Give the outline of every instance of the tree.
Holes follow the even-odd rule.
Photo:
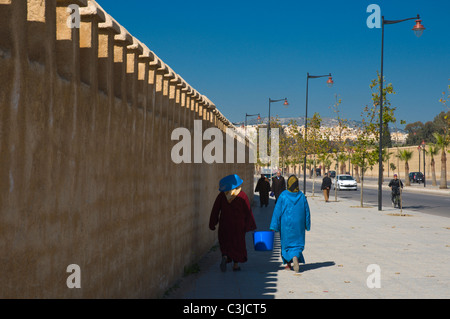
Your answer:
[[[439,188],[442,189],[447,189],[446,166],[446,149],[448,146],[450,142],[448,138],[448,135],[438,134],[439,133],[434,133],[433,135],[436,141],[436,145],[441,151],[441,169],[440,184]]]
[[[395,164],[394,163],[390,163],[390,169],[394,174],[394,172],[397,168]]]
[[[372,80],[370,87],[372,91],[372,98],[373,106],[371,109],[366,106],[366,110],[370,115],[367,117],[370,118],[367,128],[379,144],[381,144],[382,149],[392,147],[392,143],[389,130],[389,123],[396,123],[396,119],[394,115],[396,108],[392,106],[390,101],[387,96],[391,94],[396,94],[393,87],[392,82],[383,86],[383,105],[380,105],[380,92],[379,88],[381,80],[386,83],[385,78],[381,79],[380,75],[377,71],[377,79]],[[381,160],[380,164],[384,172],[383,161],[383,154],[381,154],[381,159],[378,155],[378,161]],[[383,110],[382,115],[382,127],[380,127],[379,116],[381,109]],[[381,143],[379,142],[380,134],[380,129],[383,131]],[[377,121],[373,121],[376,117]]]
[[[338,154],[345,148],[346,144],[346,140],[342,140],[344,139],[342,137],[344,132],[348,129],[348,121],[347,119],[343,119],[340,115],[340,109],[339,107],[342,102],[342,99],[338,98],[338,95],[335,95],[336,102],[332,107],[333,110],[336,114],[338,123],[337,130],[337,139],[334,149],[333,147],[333,152],[335,156],[334,158],[336,163],[338,164],[339,162]],[[337,201],[337,189],[335,186],[335,201]],[[338,173],[337,171],[336,174]]]
[[[442,92],[443,97],[439,100],[448,111],[443,118],[443,122],[445,139],[446,139],[448,143],[450,139],[450,85],[448,85],[448,93]],[[450,153],[450,150],[447,151]],[[441,179],[442,181],[442,176]]]
[[[355,181],[356,179],[357,183],[359,183],[361,182],[360,178],[359,173],[358,159],[356,154],[355,153],[355,149],[354,147],[351,156],[351,162],[353,165],[354,173],[355,177]]]
[[[430,154],[431,160],[432,179],[432,185],[435,186],[437,185],[436,178],[435,167],[435,163],[434,156],[438,155],[439,149],[436,145],[428,145],[428,153]]]
[[[341,153],[338,154],[338,161],[341,163],[340,168],[340,174],[345,174],[346,170],[346,162],[348,159],[348,155],[345,155],[347,154],[341,152]]]
[[[413,152],[408,150],[400,150],[398,156],[400,160],[405,161],[405,186],[410,186],[409,173],[409,165],[408,161],[412,158]]]
[[[384,123],[383,126],[382,143],[382,147],[385,148],[391,148],[392,146],[391,134],[390,132],[389,125],[386,123]]]
[[[449,122],[448,122],[450,118],[450,110],[446,112],[444,110],[434,117],[433,122],[434,128],[432,133],[436,132],[440,134],[448,134],[449,132]]]
[[[444,131],[443,133],[447,135],[447,139],[449,136],[450,132],[450,85],[448,85],[448,92],[442,92],[442,98],[439,100],[448,111],[443,117]]]
[[[406,140],[406,145],[418,145],[422,140],[422,131],[424,127],[424,125],[421,121],[417,121],[417,122],[407,124],[405,127],[405,131],[407,132],[408,136]]]
[[[382,163],[383,161],[382,166],[383,176],[384,178],[384,165],[383,163],[387,161],[388,163],[390,158],[393,153],[392,152],[388,152],[388,149],[383,149],[382,152]],[[389,166],[388,169],[389,171]]]
[[[394,115],[396,108],[392,106],[390,101],[387,96],[390,94],[396,94],[393,87],[392,82],[383,86],[383,102],[382,109],[383,107],[382,128],[383,132],[382,137],[382,148],[392,147],[392,143],[389,130],[389,123],[393,123],[397,120]],[[381,77],[378,71],[377,73],[377,79],[372,80],[370,87],[372,91],[373,108],[369,110],[374,113],[379,114],[380,110],[380,95],[379,97]],[[371,128],[373,134],[375,134],[376,138],[379,139],[379,134],[380,126],[378,122],[377,125],[373,125]],[[383,77],[383,83],[385,80]]]
[[[286,174],[286,169],[289,163],[289,159],[291,151],[292,143],[292,138],[288,135],[283,127],[280,123],[278,116],[277,115],[275,122],[271,122],[271,128],[279,128],[279,161],[280,167],[282,170],[282,174]]]
[[[434,117],[433,121],[429,121],[424,124],[420,121],[410,123],[405,126],[405,130],[408,134],[406,141],[406,145],[419,145],[423,140],[427,143],[433,143],[434,141],[433,133],[447,134],[450,116],[450,110],[446,112],[443,111]]]
[[[377,152],[375,147],[374,128],[376,121],[376,113],[368,111],[367,105],[363,110],[361,115],[362,119],[362,126],[360,131],[354,144],[352,159],[353,164],[359,168],[361,172],[360,202],[362,208],[363,206],[364,177],[364,174],[368,168],[372,168],[377,161]]]
[[[312,168],[314,164],[314,159],[308,158],[306,160],[306,167],[309,173],[309,178],[312,178]]]
[[[313,155],[312,163],[313,167],[313,172],[312,176],[313,178],[312,193],[314,197],[315,182],[317,162],[316,159],[316,154],[320,154],[323,153],[326,145],[324,140],[322,137],[322,133],[320,129],[321,127],[322,119],[318,113],[314,113],[313,117],[311,119],[307,119],[308,123],[308,142],[307,140],[308,153]]]
[[[372,139],[368,139],[367,136],[363,136],[363,134],[358,135],[358,139],[354,154],[353,155],[353,160],[354,164],[360,168],[361,172],[360,202],[362,208],[363,206],[363,202],[364,180],[364,174],[368,169],[373,167],[373,165],[377,162],[378,154],[377,150],[369,148],[373,141]]]
[[[303,157],[305,153],[305,149],[306,149],[302,132],[301,132],[297,122],[295,120],[291,120],[288,125],[286,129],[287,141],[288,146],[287,149],[287,159],[286,161],[287,165],[296,165],[300,163],[299,175],[301,171],[300,167],[303,165]]]
[[[361,193],[360,197],[361,201],[361,206],[363,206],[364,172],[369,168],[373,169],[373,165],[378,162],[378,150],[375,144],[379,142],[379,134],[380,130],[379,117],[381,107],[383,108],[382,127],[383,131],[385,131],[389,124],[397,122],[394,116],[395,107],[392,107],[387,95],[390,94],[396,94],[391,83],[384,86],[382,93],[383,95],[383,105],[380,106],[379,86],[381,78],[380,74],[377,71],[377,79],[372,80],[370,86],[372,93],[372,107],[365,106],[361,115],[362,117],[362,126],[360,131],[354,144],[354,152],[352,157],[352,161],[361,171]],[[388,146],[390,144],[383,139],[382,143],[383,147]]]
[[[300,145],[296,143],[295,138],[291,133],[294,127],[292,120],[285,129],[281,124],[278,116],[270,121],[271,130],[278,129],[279,135],[278,153],[279,155],[279,168],[281,168],[283,174],[286,174],[286,170],[293,160],[292,155],[298,153],[293,150]],[[268,150],[271,150],[271,143],[273,139],[269,138]],[[275,166],[273,169],[277,169]]]
[[[320,162],[322,163],[323,167],[323,174],[327,172],[326,168],[327,169],[329,170],[330,164],[331,166],[330,154],[328,154],[326,147],[324,147],[318,157]]]

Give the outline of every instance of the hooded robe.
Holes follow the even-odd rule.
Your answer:
[[[281,249],[281,255],[284,263],[291,262],[295,255],[301,263],[305,263],[305,261],[302,253],[305,246],[305,230],[309,231],[311,223],[309,206],[306,198],[302,192],[297,190],[297,192],[293,192],[286,190],[281,193],[276,204],[273,214],[270,229],[280,233]]]
[[[277,200],[282,192],[285,190],[286,190],[286,182],[283,176],[279,175],[281,176],[276,176],[272,177],[272,184],[271,189],[273,192],[276,199]]]
[[[264,205],[268,206],[269,202],[269,193],[271,189],[270,184],[267,178],[263,175],[262,175],[260,179],[258,181],[255,190],[255,192],[259,192],[260,196],[260,202],[261,206]]]
[[[247,254],[245,237],[245,233],[256,229],[256,224],[247,195],[242,190],[229,202],[224,192],[220,192],[216,199],[211,212],[209,226],[210,230],[215,230],[215,226],[219,223],[218,238],[222,256],[228,256],[227,262],[233,261],[242,263],[247,261]]]

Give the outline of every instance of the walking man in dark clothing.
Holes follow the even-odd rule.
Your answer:
[[[276,175],[277,176],[272,178],[272,188],[271,186],[272,191],[274,194],[276,199],[275,203],[276,203],[278,198],[283,191],[286,190],[286,183],[284,177],[282,176],[280,171],[277,171]]]
[[[255,192],[259,192],[260,198],[260,207],[263,207],[263,205],[267,207],[269,202],[269,193],[271,189],[269,180],[267,178],[264,174],[261,174],[261,178],[258,181],[255,190]]]
[[[394,174],[394,179],[392,179],[388,185],[391,189],[391,197],[392,205],[395,209],[396,203],[398,206],[399,209],[401,204],[401,199],[400,197],[401,193],[401,189],[403,189],[403,184],[401,180],[399,179],[398,178],[397,174]]]
[[[323,190],[325,202],[328,202],[329,198],[329,196],[331,185],[332,184],[331,180],[328,176],[328,173],[325,173],[324,176],[321,187],[321,190]]]

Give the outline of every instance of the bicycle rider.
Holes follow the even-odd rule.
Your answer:
[[[400,188],[403,189],[403,184],[401,180],[399,179],[398,178],[397,174],[394,174],[394,179],[391,180],[388,186],[391,188],[391,198],[393,207],[395,207],[396,201],[396,197],[399,197],[400,193]]]

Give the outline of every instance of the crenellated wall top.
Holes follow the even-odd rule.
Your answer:
[[[233,126],[231,122],[220,112],[215,104],[207,97],[196,90],[160,58],[146,45],[138,39],[129,33],[127,29],[119,23],[110,15],[94,0],[56,0],[57,7],[66,6],[73,4],[77,4],[80,8],[81,21],[94,21],[98,23],[98,30],[106,30],[114,34],[114,44],[125,47],[128,52],[136,52],[139,56],[139,63],[148,63],[149,70],[154,70],[161,75],[172,84],[176,85],[184,93],[188,95],[206,109],[210,110],[227,126]]]
[[[105,22],[99,23],[99,29],[105,29],[112,30],[114,34],[120,34],[121,30],[119,25],[110,15],[106,14],[105,15]]]
[[[94,19],[98,21],[99,22],[105,22],[106,13],[105,12],[95,1],[91,0],[89,0],[87,4],[87,6],[80,6],[80,10],[81,20],[89,20]]]

